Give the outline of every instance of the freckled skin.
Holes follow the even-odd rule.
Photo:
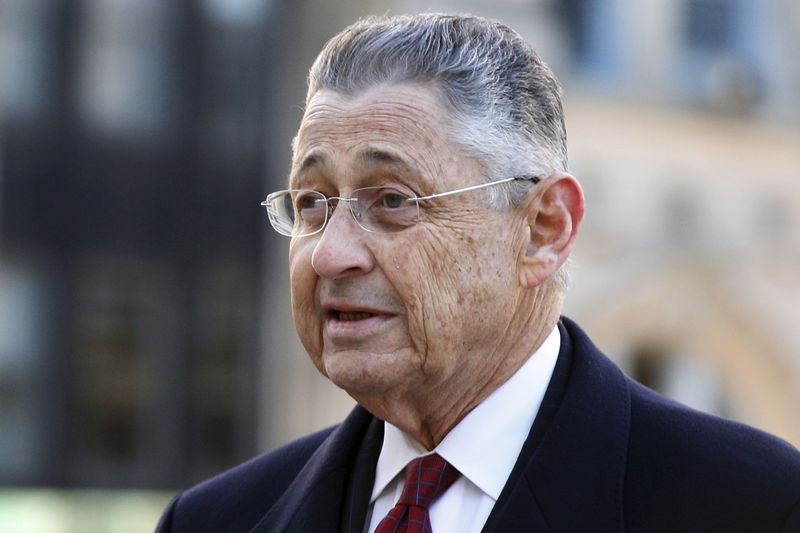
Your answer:
[[[393,423],[431,449],[458,421],[520,366],[549,332],[558,316],[558,305],[538,287],[521,287],[518,268],[532,237],[525,210],[496,211],[487,207],[479,191],[422,202],[423,216],[418,224],[393,234],[369,233],[358,227],[347,209],[336,208],[323,233],[291,240],[290,265],[294,322],[303,344],[319,370],[377,416]],[[448,113],[434,90],[416,85],[379,86],[351,96],[324,89],[311,97],[296,139],[290,188],[314,188],[328,195],[347,195],[356,188],[394,182],[420,196],[484,182],[484,170],[445,135]],[[376,334],[351,341],[329,337],[321,304],[334,300],[376,308],[393,316]],[[389,153],[402,163],[366,161],[360,156],[370,149]]]

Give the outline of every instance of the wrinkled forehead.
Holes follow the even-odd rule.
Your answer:
[[[377,86],[355,94],[349,94],[327,89],[319,90],[310,98],[293,146],[292,176],[332,158],[343,158],[368,164],[382,163],[412,167],[421,163],[421,159],[448,156],[454,147],[449,135],[451,118],[439,92],[432,88],[415,84],[393,84]]]

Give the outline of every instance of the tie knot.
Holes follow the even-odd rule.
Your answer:
[[[405,467],[405,483],[402,495],[398,503],[417,506],[423,508],[428,508],[460,475],[459,471],[437,454],[433,454],[415,458]]]

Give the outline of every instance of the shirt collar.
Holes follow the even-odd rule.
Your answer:
[[[496,501],[511,472],[537,414],[554,369],[560,346],[560,336],[557,326],[537,350],[512,376],[462,419],[445,437],[434,450],[461,472],[463,476]],[[371,498],[372,503],[413,458],[429,453],[421,444],[388,422],[384,422],[384,438],[376,469],[375,481]]]

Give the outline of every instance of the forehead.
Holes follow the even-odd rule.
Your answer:
[[[438,161],[452,158],[458,150],[448,136],[450,116],[437,91],[431,88],[415,85],[383,85],[352,95],[325,89],[318,91],[309,101],[294,144],[293,177],[309,169],[339,165],[390,165],[420,171],[425,167],[435,166]]]

